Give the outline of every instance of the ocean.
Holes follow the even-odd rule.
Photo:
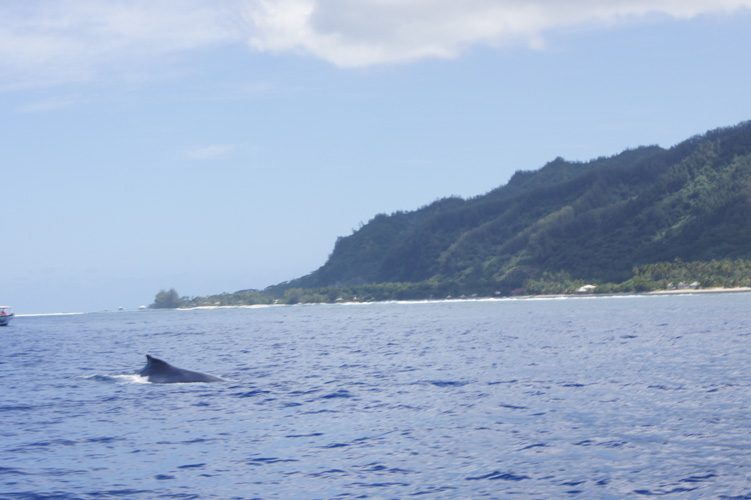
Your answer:
[[[709,294],[283,306],[249,308],[95,313],[78,315],[19,317],[1,331],[3,348],[0,358],[0,499],[467,499],[636,498],[641,497],[751,499],[751,293]],[[226,382],[206,384],[150,384],[135,375],[145,364],[147,353],[178,366],[222,377]]]

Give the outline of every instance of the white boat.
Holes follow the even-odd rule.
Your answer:
[[[12,318],[13,320],[14,314],[12,310],[12,307],[8,306],[0,306],[0,326],[7,326]]]

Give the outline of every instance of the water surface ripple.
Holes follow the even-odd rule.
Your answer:
[[[751,352],[751,293],[737,294],[393,304],[295,306],[245,309],[125,312],[46,317],[21,317],[2,331],[4,347],[0,356],[0,499],[88,499],[159,498],[195,499],[472,498],[635,498],[642,497],[751,499],[751,374],[748,367]],[[146,384],[131,376],[144,365],[146,352],[179,366],[222,376],[228,382],[213,384]]]

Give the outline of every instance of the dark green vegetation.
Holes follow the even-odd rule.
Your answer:
[[[567,162],[559,157],[536,172],[518,171],[506,185],[471,199],[445,198],[412,212],[379,214],[350,236],[339,238],[327,262],[312,274],[265,289],[181,301],[182,305],[317,302],[344,300],[377,300],[439,298],[464,295],[492,296],[535,293],[567,293],[586,283],[598,285],[597,292],[646,291],[682,281],[698,282],[700,286],[745,286],[751,275],[751,121],[693,137],[669,149],[652,146],[627,150],[615,156],[582,163]]]
[[[162,309],[179,308],[183,303],[185,298],[180,298],[177,293],[175,289],[170,289],[169,291],[161,290],[155,297],[154,303],[150,306],[151,308]]]

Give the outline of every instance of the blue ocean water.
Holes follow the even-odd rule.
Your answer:
[[[642,497],[751,499],[751,314],[751,293],[740,293],[396,304],[326,305],[182,311],[145,311],[17,318],[11,326],[1,330],[3,348],[0,357],[0,499],[318,499],[633,498]],[[147,384],[132,375],[144,366],[147,352],[177,366],[221,376],[228,381],[214,384]]]

